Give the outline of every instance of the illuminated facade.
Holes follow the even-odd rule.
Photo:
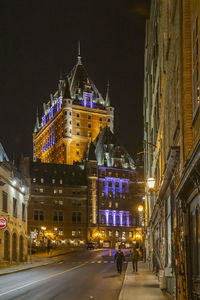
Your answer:
[[[156,188],[152,193],[146,188],[146,197],[148,236],[147,255],[150,267],[161,276],[162,288],[167,290],[174,298],[183,300],[190,299],[195,300],[200,298],[200,181],[200,116],[199,111],[200,99],[199,93],[200,79],[199,75],[200,57],[200,42],[200,2],[196,0],[163,1],[159,0],[151,2],[150,17],[146,25],[145,63],[144,101],[145,179],[153,176],[156,180]]]
[[[105,101],[90,78],[81,61],[81,58],[79,54],[77,63],[74,67],[71,72],[66,78],[59,81],[58,88],[54,95],[51,95],[50,100],[46,103],[43,104],[44,112],[41,123],[37,117],[33,135],[33,160],[36,161],[38,159],[45,163],[68,164],[73,164],[73,162],[81,162],[85,151],[89,142],[94,141],[99,133],[99,131],[107,125],[113,132],[114,108],[110,106],[109,85],[107,89],[107,93]]]
[[[14,263],[14,264],[27,261],[28,252],[27,245],[27,210],[29,195],[29,188],[27,183],[25,179],[22,174],[18,172],[13,164],[9,161],[7,156],[0,142],[0,217],[6,219],[7,223],[6,227],[0,230],[0,264],[5,265]]]
[[[107,246],[116,247],[122,243],[128,247],[137,242],[138,245],[142,246],[142,239],[143,213],[138,213],[138,206],[144,203],[139,193],[136,170],[134,162],[124,148],[120,146],[116,138],[109,128],[105,127],[100,133],[92,145],[90,145],[86,167],[88,171],[88,240],[97,241],[101,244]]]

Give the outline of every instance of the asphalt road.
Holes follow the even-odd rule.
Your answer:
[[[6,300],[10,299],[19,300],[47,300],[54,299],[59,300],[63,299],[72,300],[86,300],[90,299],[99,300],[117,300],[121,289],[125,273],[126,263],[124,263],[122,275],[119,275],[116,271],[116,267],[114,263],[102,258],[102,256],[106,252],[91,250],[85,250],[81,252],[72,253],[65,255],[59,257],[59,262],[49,265],[21,272],[3,276],[0,277],[0,300]]]

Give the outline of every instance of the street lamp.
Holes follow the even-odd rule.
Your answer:
[[[139,205],[138,208],[138,212],[141,212],[139,213],[143,212],[143,208],[144,209],[142,205]]]
[[[156,190],[154,189],[155,187],[155,178],[151,177],[152,178],[148,178],[147,181],[147,186],[150,192]]]

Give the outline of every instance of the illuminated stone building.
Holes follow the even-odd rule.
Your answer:
[[[23,262],[27,261],[27,207],[29,196],[29,188],[27,183],[24,177],[18,172],[13,164],[9,160],[0,142],[0,217],[6,219],[7,223],[6,227],[0,230],[0,265]]]
[[[200,146],[199,81],[199,69],[200,63],[199,50],[199,32],[200,4],[198,0],[187,0],[165,1],[159,0],[151,2],[150,16],[146,26],[144,97],[145,178],[152,177],[156,179],[156,185],[153,191],[146,189],[146,200],[148,235],[147,255],[151,268],[160,275],[162,288],[167,290],[177,299],[200,299],[200,221],[200,195],[199,191],[200,177]]]
[[[79,54],[77,63],[74,67],[69,75],[59,81],[58,90],[51,96],[48,102],[43,104],[44,112],[41,123],[39,121],[39,117],[37,116],[33,137],[33,159],[35,162],[38,158],[44,163],[71,164],[75,161],[81,162],[89,141],[94,140],[99,133],[100,129],[105,127],[107,125],[113,132],[114,108],[110,106],[109,87],[108,85],[106,99],[104,100],[89,76],[81,61],[81,58]]]
[[[28,232],[36,232],[36,237],[33,246],[40,250],[46,246],[47,246],[47,239],[51,239],[52,245],[56,247],[73,245],[78,246],[85,245],[87,233],[87,182],[85,172],[80,166],[76,165],[55,164],[36,162],[32,162],[27,157],[24,162],[24,171],[30,182],[30,198],[28,210]]]
[[[99,134],[94,142],[90,146],[86,162],[86,166],[88,177],[88,240],[99,241],[103,246],[103,244],[114,247],[122,243],[127,246],[131,246],[137,242],[137,245],[143,246],[141,237],[143,222],[143,213],[139,213],[138,210],[139,205],[143,205],[143,201],[141,195],[137,193],[138,191],[138,186],[135,166],[134,162],[127,152],[119,143],[109,127],[106,126]]]

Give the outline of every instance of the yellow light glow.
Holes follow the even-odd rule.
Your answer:
[[[136,238],[140,238],[142,236],[140,234],[136,234]]]
[[[141,205],[138,206],[138,211],[141,212],[143,211],[143,206]]]
[[[46,230],[46,227],[42,226],[41,228],[42,230]]]
[[[153,178],[148,178],[147,181],[147,185],[150,190],[153,190],[155,186],[155,178],[151,177]]]

